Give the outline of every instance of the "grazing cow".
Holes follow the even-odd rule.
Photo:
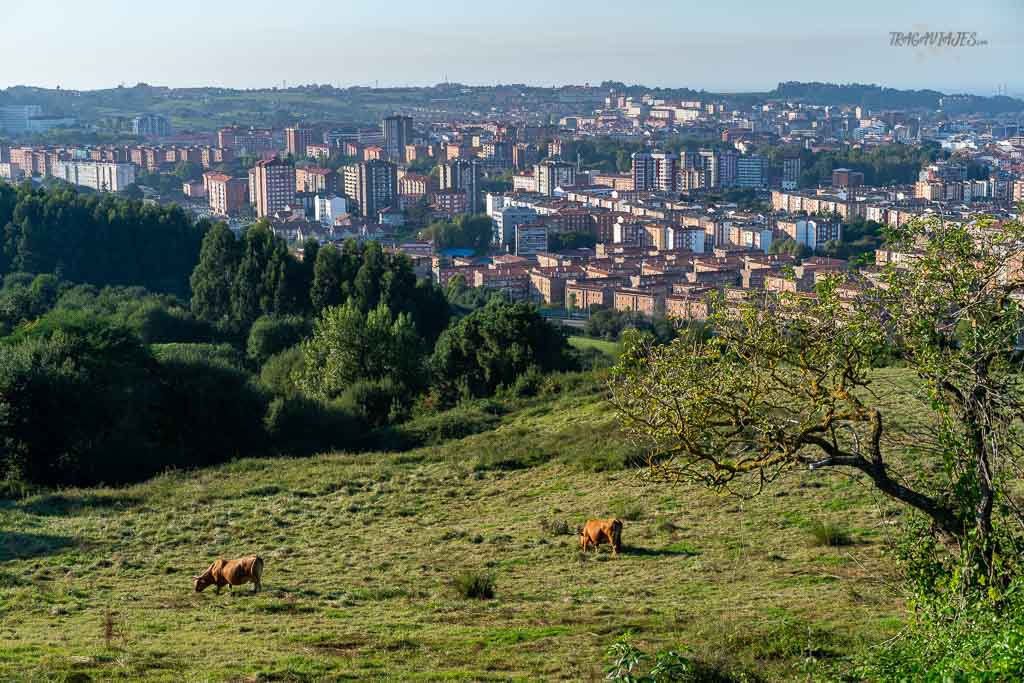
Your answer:
[[[618,554],[621,549],[621,535],[623,524],[618,518],[603,520],[588,520],[584,526],[579,529],[580,544],[584,553],[592,544],[596,551],[601,543],[611,544],[614,554]]]
[[[262,588],[261,579],[263,571],[263,561],[260,557],[254,555],[232,560],[216,559],[203,574],[192,577],[195,591],[200,592],[210,585],[215,585],[217,594],[224,585],[233,586],[252,582],[254,585],[253,592],[259,592]]]

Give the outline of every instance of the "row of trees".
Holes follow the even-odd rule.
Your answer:
[[[432,343],[447,324],[448,313],[443,294],[427,281],[418,281],[407,257],[386,252],[375,242],[364,243],[348,242],[340,249],[322,248],[313,240],[305,244],[301,263],[290,253],[283,239],[275,235],[267,223],[261,220],[239,237],[223,224],[215,225],[204,239],[199,260],[190,280],[192,291],[191,307],[197,318],[245,332],[261,316],[316,316],[326,309],[350,301],[364,314],[382,304],[395,313],[414,313],[418,332]]]
[[[73,282],[103,285],[141,285],[152,291],[188,296],[190,275],[198,260],[201,242],[210,225],[205,221],[194,221],[179,208],[154,206],[110,196],[85,195],[68,188],[52,190],[32,189],[26,185],[17,188],[0,182],[0,224],[3,228],[3,247],[0,251],[0,275],[10,272],[53,273]]]

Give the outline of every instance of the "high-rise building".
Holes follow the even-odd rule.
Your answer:
[[[480,164],[478,160],[472,159],[457,158],[441,167],[440,190],[461,190],[465,192],[467,200],[468,213],[475,214],[480,212],[480,194],[479,190],[480,172]]]
[[[294,165],[279,158],[268,160],[259,161],[250,172],[250,195],[254,201],[257,217],[262,218],[269,216],[293,203],[295,199],[296,186]]]
[[[678,188],[678,158],[674,153],[656,152],[641,152],[632,154],[632,165],[633,185],[635,190],[644,191],[677,192]]]
[[[245,179],[232,177],[225,174],[208,172],[204,174],[204,179],[210,208],[215,214],[223,216],[231,216],[237,214],[245,205],[248,194],[248,184]]]
[[[537,192],[546,196],[552,196],[556,188],[562,186],[574,186],[576,181],[576,167],[571,163],[553,160],[545,160],[534,166],[534,175],[537,186]]]
[[[515,230],[518,225],[526,223],[534,223],[537,219],[538,215],[536,210],[530,207],[514,206],[507,206],[495,211],[492,216],[493,230],[492,243],[503,247],[514,244],[516,235]]]
[[[701,149],[698,153],[698,170],[702,171],[703,177],[701,186],[705,188],[716,188],[720,186],[720,155],[718,151],[713,149]]]
[[[365,217],[376,216],[379,210],[394,205],[397,200],[397,169],[396,164],[382,160],[370,160],[344,166],[344,187],[346,196],[357,204],[361,215]]]
[[[134,118],[132,122],[132,127],[133,135],[141,137],[163,137],[171,135],[172,130],[169,122],[167,118],[161,115],[155,114],[144,114]]]
[[[306,147],[314,142],[312,130],[307,128],[293,127],[285,128],[285,137],[286,153],[297,158],[306,156]]]
[[[382,124],[382,129],[384,140],[384,152],[386,159],[395,163],[406,162],[405,151],[405,146],[413,141],[413,118],[406,116],[394,115],[385,118]]]
[[[802,171],[802,162],[800,157],[786,157],[783,161],[782,190],[790,190],[797,189]]]
[[[767,183],[767,159],[757,154],[752,154],[738,159],[735,186],[743,188],[763,188]]]
[[[718,182],[717,187],[732,187],[736,185],[737,179],[739,155],[735,150],[725,150],[719,154],[718,169]]]

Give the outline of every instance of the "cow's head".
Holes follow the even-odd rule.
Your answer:
[[[207,587],[211,585],[215,582],[211,574],[208,572],[201,575],[193,576],[192,578],[195,592],[202,592]]]

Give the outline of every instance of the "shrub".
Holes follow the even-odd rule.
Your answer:
[[[553,536],[568,535],[572,535],[575,531],[566,520],[550,518],[545,517],[540,520],[541,529],[548,534]]]
[[[262,366],[269,358],[290,348],[297,344],[310,333],[310,324],[300,316],[271,317],[265,316],[256,320],[250,330],[246,346],[247,356],[258,365]]]
[[[177,306],[171,307],[152,301],[141,306],[127,316],[125,323],[143,342],[151,344],[180,342],[185,343],[200,343],[210,341],[214,335],[213,328],[206,322],[195,319],[189,311]]]
[[[821,522],[819,521],[812,524],[809,529],[812,538],[815,545],[822,546],[838,547],[851,545],[853,541],[848,531],[840,526],[830,522]]]
[[[260,371],[260,382],[265,388],[276,396],[289,397],[296,396],[300,391],[295,381],[303,368],[303,354],[300,346],[295,346],[270,357],[264,364]]]
[[[231,367],[240,370],[245,370],[244,360],[239,352],[229,344],[181,343],[168,343],[166,344],[151,344],[150,348],[154,356],[161,362],[202,363],[214,363]]]
[[[401,412],[403,406],[407,406],[411,399],[407,388],[388,377],[377,380],[362,380],[351,384],[333,404],[351,414],[363,420],[366,424],[377,427],[387,424],[393,416]]]
[[[270,402],[263,422],[274,451],[291,455],[302,455],[351,447],[362,430],[360,421],[340,406],[324,403],[298,395],[287,397],[278,397]]]
[[[495,597],[495,580],[493,575],[470,570],[459,572],[451,581],[451,585],[457,595],[465,599],[472,599],[489,600]]]

